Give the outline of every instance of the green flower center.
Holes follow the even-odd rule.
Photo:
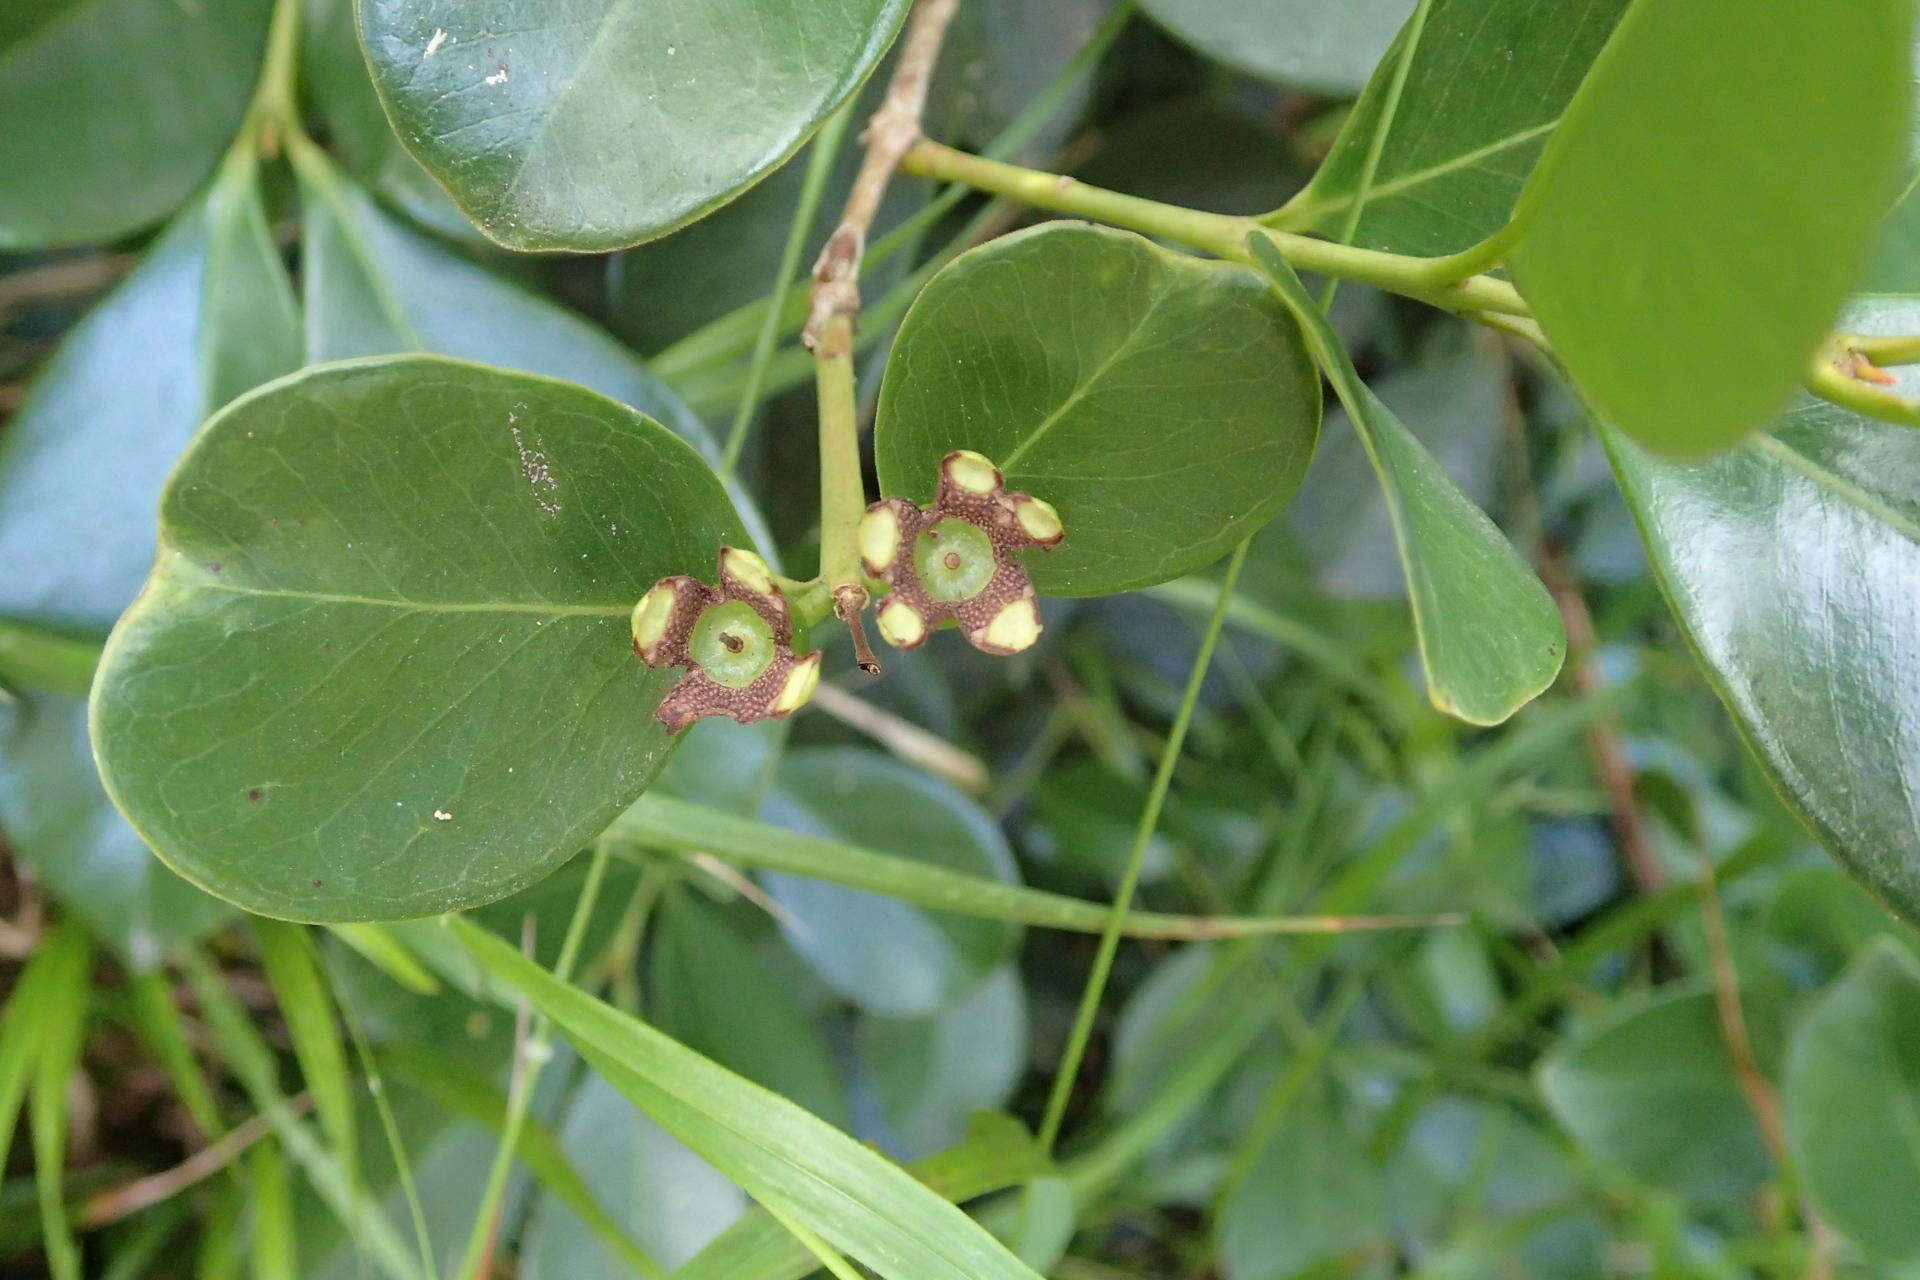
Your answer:
[[[917,537],[914,550],[915,570],[928,597],[943,602],[970,599],[985,588],[995,572],[996,563],[992,544],[984,531],[963,520],[948,516]]]
[[[726,688],[739,689],[747,687],[764,674],[777,655],[771,626],[745,601],[732,600],[709,607],[695,622],[689,647],[693,659],[709,678]]]

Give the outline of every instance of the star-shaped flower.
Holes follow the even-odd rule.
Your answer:
[[[952,616],[969,643],[988,654],[1009,655],[1031,647],[1043,629],[1028,572],[1014,554],[1029,548],[1051,549],[1064,538],[1064,527],[1053,505],[1024,493],[1005,491],[1002,474],[985,456],[963,449],[943,458],[934,504],[928,510],[900,497],[872,504],[861,522],[859,540],[864,569],[891,589],[877,611],[877,624],[884,639],[903,650],[919,646],[939,623]]]
[[[725,715],[741,723],[784,717],[809,701],[817,685],[822,657],[818,651],[800,658],[792,649],[793,627],[789,606],[766,563],[752,552],[723,546],[719,559],[719,588],[679,575],[662,578],[636,606],[631,620],[635,653],[651,668],[683,667],[688,673],[672,687],[654,714],[657,720],[675,733],[704,716]]]

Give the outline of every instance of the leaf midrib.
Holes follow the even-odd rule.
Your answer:
[[[1753,440],[1756,447],[1772,455],[1816,484],[1832,492],[1835,496],[1885,524],[1915,543],[1920,543],[1920,524],[1839,474],[1824,466],[1772,435],[1760,435]]]
[[[632,605],[571,605],[554,602],[486,601],[425,601],[394,597],[380,597],[343,593],[247,587],[211,579],[189,581],[173,578],[165,581],[189,590],[220,592],[240,596],[390,608],[423,613],[520,613],[562,617],[574,616],[625,617],[631,613]]]
[[[1374,185],[1368,194],[1369,200],[1393,196],[1462,169],[1469,168],[1488,158],[1531,141],[1553,130],[1560,122],[1556,118],[1512,134],[1424,169],[1416,170]],[[1349,192],[1339,196],[1302,200],[1283,209],[1284,218],[1276,218],[1272,224],[1284,229],[1309,223],[1324,215],[1338,212],[1351,207],[1355,202],[1357,192]]]

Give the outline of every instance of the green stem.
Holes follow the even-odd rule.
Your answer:
[[[1063,176],[986,159],[924,140],[906,155],[901,168],[910,173],[963,183],[1038,207],[1089,218],[1146,234],[1163,237],[1231,261],[1248,262],[1247,235],[1255,232],[1269,239],[1295,268],[1368,284],[1468,316],[1486,312],[1516,316],[1530,315],[1527,305],[1510,283],[1482,275],[1457,279],[1459,258],[1420,258],[1358,248],[1267,228],[1252,218],[1211,213],[1109,191]]]
[[[1216,602],[1191,669],[1183,696],[1136,830],[1134,842],[1089,974],[1062,1059],[1057,1069],[1038,1136],[1042,1149],[1051,1151],[1057,1139],[1141,873],[1146,850],[1156,828],[1231,599],[1251,541],[1241,543],[1228,563]]]
[[[1816,356],[1807,376],[1807,387],[1817,395],[1835,404],[1867,417],[1903,426],[1920,427],[1920,403],[1899,394],[1862,382],[1839,371],[1823,356]]]
[[[486,1272],[508,1172],[518,1147],[538,1079],[550,1051],[550,1027],[542,1017],[522,1050],[522,1070],[512,1094],[483,1195],[468,1240],[465,1259],[458,1273],[465,1280],[479,1280]],[[595,844],[588,871],[574,910],[552,975],[563,983],[571,978],[610,856],[605,842]]]
[[[241,128],[239,145],[271,155],[277,152],[280,136],[300,131],[297,97],[298,46],[302,0],[275,0],[269,26],[261,74]]]
[[[1840,339],[1846,348],[1859,353],[1876,366],[1890,367],[1920,362],[1920,335],[1875,336],[1849,335]]]
[[[786,304],[805,247],[811,233],[853,106],[852,99],[829,117],[812,142],[807,167],[777,270],[772,291],[767,300],[719,469],[723,477],[731,475],[737,464],[748,430],[760,402],[762,386],[781,333]]]

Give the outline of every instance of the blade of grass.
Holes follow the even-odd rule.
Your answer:
[[[0,1021],[0,1160],[10,1150],[20,1110],[32,1078],[44,1038],[42,1024],[48,1015],[49,991],[59,988],[62,968],[67,965],[66,949],[74,944],[61,941],[72,928],[55,924],[27,964],[6,1003]]]
[[[126,985],[133,1024],[172,1084],[176,1095],[205,1140],[219,1137],[226,1129],[203,1070],[193,1052],[185,1028],[183,1015],[174,997],[171,979],[160,969],[134,975]]]
[[[280,1009],[318,1119],[349,1186],[356,1184],[358,1143],[354,1090],[332,1000],[312,950],[305,927],[256,917],[252,927],[268,980]]]
[[[957,1204],[1048,1175],[1054,1167],[1019,1122],[994,1112],[976,1114],[961,1142],[948,1150],[906,1165],[906,1171],[944,1199]],[[764,1209],[756,1209],[741,1217],[672,1274],[675,1280],[801,1280],[814,1268],[815,1258]]]
[[[1104,905],[1029,888],[992,881],[835,840],[798,834],[766,823],[727,814],[654,793],[643,798],[610,826],[605,838],[618,852],[633,853],[633,847],[699,851],[739,865],[772,869],[846,885],[936,910],[1077,932],[1098,933],[1108,926],[1111,910]],[[1363,929],[1421,927],[1450,923],[1451,917],[1206,917],[1130,911],[1119,926],[1125,937],[1198,940],[1258,935],[1334,933]]]
[[[735,1075],[645,1024],[560,980],[465,918],[450,917],[446,927],[482,968],[524,996],[565,1035],[591,1067],[649,1116],[763,1204],[775,1203],[834,1247],[891,1280],[1036,1280],[1034,1274],[966,1215],[880,1155],[778,1095]]]
[[[82,930],[70,924],[59,927],[41,946],[55,962],[42,997],[35,1031],[39,1041],[30,1106],[30,1121],[43,1250],[53,1280],[81,1280],[81,1261],[66,1200],[64,1183],[69,1125],[68,1086],[79,1062],[91,989],[92,944]]]
[[[290,1191],[284,1163],[276,1143],[270,1140],[256,1144],[248,1159],[248,1202],[250,1211],[249,1252],[254,1280],[299,1280],[298,1256],[294,1233]]]
[[[156,1274],[163,1274],[154,1264],[162,1249],[170,1242],[187,1218],[185,1204],[168,1204],[149,1212],[132,1228],[99,1274],[98,1280],[148,1280]]]
[[[328,926],[331,933],[406,989],[421,995],[436,995],[441,987],[438,980],[385,925],[360,923]]]

